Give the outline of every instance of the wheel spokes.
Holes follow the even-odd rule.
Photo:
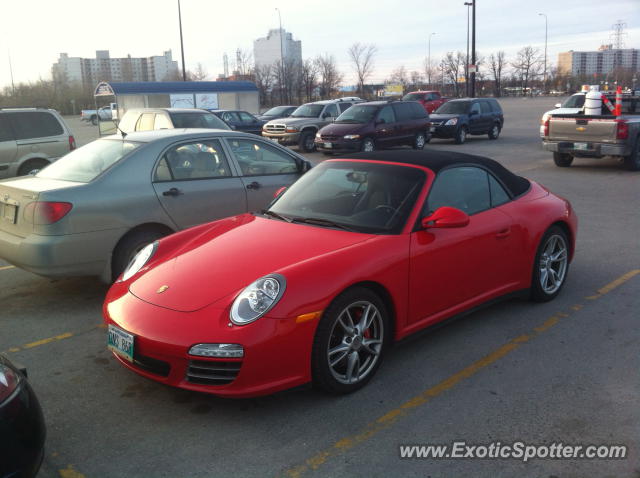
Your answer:
[[[346,379],[348,383],[352,383],[353,379],[358,380],[359,376],[359,357],[358,353],[354,351],[350,353],[348,357],[348,361],[346,373]],[[353,375],[355,370],[356,376],[354,377]]]

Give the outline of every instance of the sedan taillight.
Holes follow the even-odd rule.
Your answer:
[[[19,381],[19,377],[12,369],[0,362],[0,404],[6,399],[14,392],[18,385]]]
[[[24,217],[35,225],[50,225],[60,220],[70,212],[73,206],[71,203],[65,202],[36,201],[28,204],[25,208]]]
[[[72,151],[76,149],[76,143],[75,139],[73,135],[69,135],[68,141],[69,143],[69,150]]]

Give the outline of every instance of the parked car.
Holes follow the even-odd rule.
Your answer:
[[[117,103],[111,103],[110,105],[106,106],[97,109],[91,109],[81,110],[81,120],[83,121],[90,122],[94,125],[98,125],[98,121],[108,121],[117,119]]]
[[[285,118],[290,116],[297,107],[298,106],[277,106],[270,109],[263,113],[255,116],[259,119],[267,122],[276,119]]]
[[[410,101],[389,102],[385,101],[375,101],[377,102],[360,103],[349,108],[332,123],[324,127],[316,134],[315,143],[318,150],[328,154],[346,151],[371,151],[399,145],[409,145],[417,149],[422,149],[430,140],[430,127],[429,116],[419,103]]]
[[[209,110],[215,115],[229,125],[232,129],[258,135],[261,135],[262,127],[266,122],[257,118],[251,114],[245,111],[235,110]]]
[[[35,477],[41,465],[44,455],[44,447],[46,428],[40,404],[32,388],[27,379],[26,369],[11,362],[0,353],[0,477],[31,478]]]
[[[0,258],[29,271],[48,277],[95,275],[108,281],[120,274],[138,250],[158,238],[195,225],[248,211],[260,210],[268,205],[279,188],[290,185],[309,168],[309,163],[301,156],[285,148],[251,134],[225,130],[183,129],[130,133],[124,138],[119,134],[97,140],[73,152],[31,177],[0,181]]]
[[[428,113],[432,113],[434,111],[447,101],[448,99],[444,98],[439,91],[414,91],[406,94],[402,99],[404,101],[416,101],[420,103]]]
[[[176,108],[146,108],[128,110],[123,116],[118,125],[119,129],[126,133],[137,131],[147,131],[163,129],[186,128],[210,128],[228,130],[232,129],[225,122],[209,111],[202,109]]]
[[[306,152],[312,152],[315,148],[314,138],[319,129],[333,121],[342,113],[355,103],[354,101],[346,101],[341,100],[327,100],[304,104],[295,110],[290,117],[267,122],[263,127],[262,136],[284,145],[297,145],[299,150]]]
[[[76,148],[76,143],[73,135],[63,119],[57,111],[51,109],[31,108],[0,108],[0,177],[23,176],[38,170],[55,161]]]
[[[450,100],[437,109],[430,117],[432,124],[432,135],[437,138],[453,138],[456,144],[461,144],[465,142],[468,135],[488,135],[489,139],[497,139],[504,125],[503,113],[498,101],[492,98],[475,99],[469,98]]]
[[[561,292],[574,251],[577,221],[570,204],[534,182],[518,176],[488,158],[442,151],[378,151],[322,162],[282,194],[264,213],[246,214],[200,226],[160,240],[145,248],[108,292],[103,311],[108,330],[108,344],[121,364],[141,375],[167,385],[230,397],[247,397],[271,393],[310,382],[330,392],[345,393],[359,389],[371,379],[382,362],[389,345],[427,327],[490,302],[519,293],[537,301],[550,301]]]

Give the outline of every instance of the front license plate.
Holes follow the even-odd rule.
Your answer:
[[[134,350],[134,335],[128,333],[121,329],[110,324],[108,327],[108,348],[130,362],[133,362]]]
[[[2,216],[3,220],[5,220],[13,224],[15,224],[17,215],[17,208],[15,205],[9,204],[4,204],[4,206]]]
[[[332,143],[328,143],[326,141],[323,145],[324,148],[331,149],[332,147]]]
[[[270,140],[277,143],[279,142],[278,138],[269,138]]]
[[[574,143],[574,149],[577,150],[588,150],[588,143]]]

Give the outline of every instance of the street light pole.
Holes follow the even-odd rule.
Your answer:
[[[183,35],[182,30],[181,13],[180,0],[178,0],[179,25],[180,37],[181,50],[182,64],[183,82],[184,80],[186,83],[186,70],[185,63],[184,54]]]
[[[472,54],[471,65],[473,65],[473,70],[470,75],[470,96],[475,98],[476,61],[476,0],[473,0],[472,3],[472,48],[471,46]]]
[[[545,93],[547,89],[547,51],[548,29],[548,22],[547,15],[543,13],[539,13],[538,15],[540,16],[544,16],[545,20],[545,38],[544,61],[544,72],[543,76],[544,88]]]
[[[280,91],[281,101],[284,102],[283,90],[284,76],[284,67],[283,46],[282,29],[281,14],[280,10],[277,6],[275,9],[278,13],[279,19],[279,28],[280,50],[281,55],[280,76]]]
[[[468,69],[469,61],[469,7],[474,4],[471,2],[465,2],[464,5],[467,6],[467,39],[466,48],[465,71],[465,86],[466,96],[469,97],[469,67]]]
[[[11,57],[9,49],[8,52],[8,58],[9,68],[11,80],[12,91],[12,95],[15,95],[15,88],[13,75]]]
[[[428,83],[428,88],[431,88],[431,80],[430,76],[431,72],[431,56],[430,49],[431,37],[436,34],[436,32],[432,32],[429,36],[428,41],[428,63],[427,67]]]

